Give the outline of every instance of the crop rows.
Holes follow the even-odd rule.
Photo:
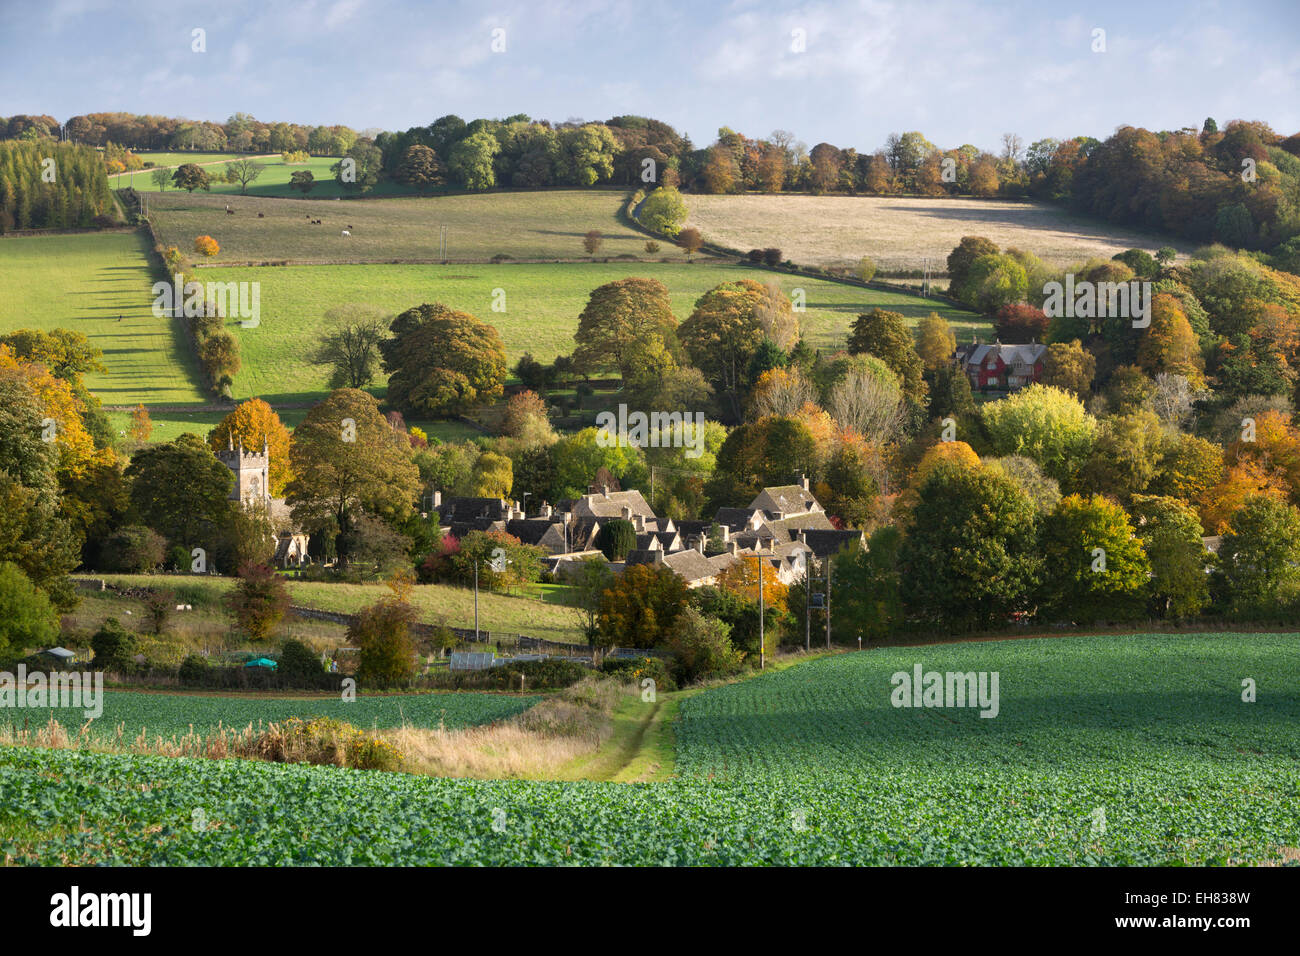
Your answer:
[[[102,737],[114,733],[123,724],[125,737],[132,738],[143,732],[149,737],[169,738],[193,731],[204,735],[220,726],[239,731],[250,725],[257,727],[295,717],[335,717],[361,729],[390,728],[407,724],[455,729],[493,722],[521,713],[540,698],[478,693],[453,693],[391,696],[360,696],[348,702],[341,698],[271,698],[158,694],[123,691],[106,691],[102,715],[92,723],[91,733]],[[51,718],[74,730],[85,722],[82,709],[0,709],[0,725],[35,728]]]
[[[632,785],[458,780],[321,767],[0,748],[0,850],[10,862],[158,864],[891,864],[1207,864],[1269,862],[1300,843],[1300,668],[1295,637],[1255,636],[1079,638],[876,651],[828,658],[697,694],[682,703],[676,781]],[[977,710],[893,708],[889,675],[919,662],[927,670],[997,670],[1000,677],[1000,716],[980,719]],[[1257,681],[1257,701],[1241,701],[1241,680]]]

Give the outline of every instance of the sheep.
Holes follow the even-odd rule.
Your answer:
[[[344,229],[341,233],[342,238],[343,237],[350,237],[351,235],[350,231]]]

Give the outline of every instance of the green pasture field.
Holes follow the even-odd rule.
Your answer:
[[[450,730],[494,722],[524,711],[541,698],[479,693],[438,693],[414,695],[374,696],[358,695],[354,701],[344,701],[339,693],[327,698],[279,698],[264,696],[213,696],[109,690],[104,694],[102,715],[93,721],[89,732],[96,738],[115,736],[120,728],[126,741],[139,737],[171,739],[192,732],[203,736],[221,729],[239,731],[297,718],[326,717],[340,720],[364,730],[393,728],[407,724],[425,728],[442,726]],[[0,726],[38,726],[54,719],[65,725],[80,727],[86,720],[83,711],[47,707],[35,709],[0,708]]]
[[[209,191],[195,190],[193,197],[221,198],[215,210],[224,216],[226,204],[234,197],[256,197],[303,198],[302,191],[291,188],[291,175],[300,170],[311,171],[315,182],[308,196],[314,199],[356,198],[356,193],[339,185],[330,168],[339,161],[334,157],[312,157],[301,163],[285,163],[278,154],[273,157],[228,157],[227,162],[237,158],[249,158],[264,167],[259,176],[248,184],[246,193],[239,183],[229,183],[224,180],[226,163],[204,166],[211,180]],[[138,191],[148,193],[151,211],[167,203],[158,201],[172,196],[188,198],[191,194],[170,184],[162,190],[149,178],[153,170],[139,170],[132,173],[124,173],[110,178],[111,185],[120,188],[132,186]],[[386,179],[365,195],[371,197],[414,195],[414,189]]]
[[[220,151],[213,152],[187,151],[145,151],[136,153],[145,163],[153,163],[155,167],[163,167],[172,168],[189,162],[202,165],[214,162],[227,162],[245,158],[257,158],[255,155]],[[148,174],[152,172],[152,168],[143,170],[137,170],[133,173],[138,177],[143,173],[147,179]],[[111,181],[121,176],[129,177],[133,174],[130,171],[109,176]],[[279,161],[279,154],[275,154],[275,159]],[[142,188],[137,180],[137,188]]]
[[[581,613],[575,608],[547,599],[529,596],[517,596],[479,590],[480,626],[482,630],[505,635],[521,634],[569,643],[584,643]],[[299,581],[291,578],[287,583],[294,603],[315,609],[352,614],[392,594],[385,584],[349,584]],[[94,575],[92,580],[104,580],[123,587],[153,587],[174,590],[180,600],[193,604],[197,610],[201,605],[216,607],[235,580],[227,577],[165,574],[150,575]],[[472,589],[446,584],[415,585],[410,601],[418,611],[420,622],[467,628],[474,626],[474,594]]]
[[[162,241],[190,251],[196,236],[207,234],[216,239],[222,250],[210,262],[254,263],[287,261],[296,264],[440,261],[440,228],[446,225],[448,261],[486,261],[501,253],[517,259],[588,260],[582,237],[592,229],[605,235],[597,259],[621,256],[686,261],[682,249],[663,240],[653,258],[643,250],[648,237],[622,223],[617,214],[625,192],[609,189],[525,191],[387,199],[335,200],[341,194],[332,179],[325,187],[317,186],[308,198],[270,198],[265,193],[290,194],[274,184],[282,174],[287,184],[290,169],[271,167],[250,186],[250,196],[237,196],[238,186],[214,186],[214,194],[179,192],[173,189],[149,196],[149,214]],[[387,182],[370,195],[383,195]],[[351,237],[340,235],[350,225]]]
[[[676,730],[676,779],[638,784],[450,779],[334,768],[0,747],[0,844],[9,862],[62,864],[469,865],[1226,865],[1282,862],[1300,847],[1300,650],[1297,635],[1217,634],[1176,636],[1141,635],[1020,640],[849,652],[697,692],[681,700]],[[971,708],[895,708],[892,675],[917,664],[926,671],[999,674],[999,716],[985,719]],[[202,806],[210,826],[197,830],[189,825],[195,806]],[[1257,682],[1257,700],[1242,701],[1242,680]]]
[[[93,345],[103,350],[107,372],[86,375],[87,386],[106,404],[199,403],[206,400],[198,386],[197,365],[182,330],[168,319],[153,317],[147,241],[143,232],[104,232],[83,234],[0,238],[0,331],[28,328],[51,329],[61,327],[84,333]]]
[[[527,351],[543,362],[572,351],[579,317],[594,287],[630,276],[657,278],[669,288],[677,318],[686,319],[700,295],[719,283],[746,278],[779,283],[788,293],[799,287],[806,293],[806,311],[802,316],[807,339],[816,348],[836,349],[844,347],[850,325],[859,313],[878,307],[901,311],[912,323],[934,310],[949,320],[959,340],[969,342],[976,332],[988,333],[989,325],[979,316],[935,300],[729,264],[600,263],[594,264],[365,265],[202,269],[204,281],[260,281],[261,322],[257,328],[243,329],[232,319],[228,328],[239,339],[244,368],[234,381],[236,397],[259,396],[273,403],[302,401],[318,397],[325,388],[329,370],[309,363],[328,309],[348,303],[365,303],[393,313],[427,302],[437,302],[472,313],[499,330],[511,365]],[[492,311],[495,289],[504,290],[505,313]]]

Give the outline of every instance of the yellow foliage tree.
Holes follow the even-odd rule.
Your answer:
[[[788,587],[781,582],[770,558],[741,554],[739,562],[725,569],[717,578],[718,585],[755,603],[759,600],[759,570],[761,560],[764,605],[784,611],[787,607]]]
[[[265,441],[270,453],[269,474],[270,494],[275,497],[283,495],[285,487],[292,478],[289,457],[290,434],[270,405],[257,397],[242,403],[218,423],[208,437],[208,446],[216,452],[241,443],[246,450],[260,452]]]
[[[134,441],[142,443],[149,441],[152,431],[152,422],[149,412],[141,403],[132,412],[130,425],[127,432]]]
[[[44,407],[46,416],[52,423],[52,438],[57,444],[60,454],[60,471],[78,477],[98,457],[93,440],[84,425],[85,404],[73,391],[68,382],[55,376],[42,364],[26,362],[18,358],[7,345],[0,344],[0,377],[21,380],[37,395]]]

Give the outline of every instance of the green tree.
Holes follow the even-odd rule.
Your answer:
[[[1233,514],[1222,537],[1219,552],[1220,569],[1214,584],[1218,599],[1232,612],[1276,610],[1294,599],[1300,591],[1300,509],[1262,494],[1248,498],[1240,509]]]
[[[184,433],[171,442],[146,447],[137,452],[125,473],[131,484],[132,509],[143,523],[165,537],[173,546],[215,548],[218,533],[229,518],[232,506],[229,495],[234,479],[232,471],[221,463],[202,439],[191,433]]]
[[[1166,442],[1159,418],[1151,411],[1141,410],[1124,415],[1103,419],[1097,431],[1090,457],[1078,474],[1078,487],[1126,501],[1133,495],[1145,492],[1157,473]]]
[[[727,403],[735,421],[741,417],[740,389],[744,384],[750,361],[764,339],[762,316],[773,304],[774,291],[755,281],[748,279],[723,283],[708,291],[696,301],[692,314],[678,329],[678,335],[693,365],[703,372],[707,381]]]
[[[1067,343],[1056,342],[1049,345],[1043,360],[1043,370],[1040,380],[1042,384],[1056,387],[1071,393],[1082,399],[1091,394],[1091,388],[1096,372],[1096,358],[1083,348],[1080,340],[1075,339]]]
[[[592,556],[582,560],[573,578],[574,598],[576,606],[581,610],[585,617],[584,633],[588,640],[593,639],[597,631],[597,619],[601,602],[605,591],[614,584],[614,575],[607,562],[600,557]]]
[[[456,311],[440,304],[423,304],[399,314],[390,325],[393,336],[380,344],[384,369],[389,373],[388,402],[406,412],[435,417],[460,413],[501,397],[508,370],[503,343],[496,329],[467,313]]]
[[[341,159],[329,167],[342,188],[350,192],[367,193],[377,185],[382,175],[383,159],[382,151],[367,140],[357,140],[346,151]]]
[[[330,368],[329,384],[331,388],[363,389],[372,383],[380,369],[380,346],[386,337],[389,320],[381,310],[369,306],[350,304],[326,311],[325,317],[328,326],[311,361]]]
[[[367,688],[376,688],[402,686],[410,681],[416,671],[416,657],[415,646],[410,634],[410,627],[416,620],[416,612],[399,594],[383,599],[361,611],[347,630],[347,642],[359,649],[358,681]]]
[[[109,617],[91,637],[91,646],[93,653],[92,665],[96,670],[105,671],[111,670],[118,671],[129,670],[134,664],[133,656],[136,648],[136,636],[124,628],[116,618]]]
[[[1055,510],[1044,518],[1040,538],[1042,556],[1041,613],[1081,623],[1094,623],[1100,620],[1124,620],[1139,616],[1143,612],[1150,565],[1125,512],[1115,503],[1100,496],[1084,497],[1074,495],[1061,499]]]
[[[1001,400],[983,405],[981,412],[994,452],[998,455],[1024,455],[1036,461],[1047,475],[1064,482],[1081,466],[1091,452],[1097,426],[1096,420],[1088,414],[1075,396],[1059,388],[1034,384]]]
[[[454,180],[464,188],[476,191],[491,189],[496,183],[494,165],[494,160],[501,147],[496,138],[487,130],[481,130],[461,140],[452,147],[448,157],[447,167]]]
[[[53,643],[59,634],[58,618],[47,594],[33,584],[18,566],[8,561],[0,561],[0,654],[17,653],[28,647],[39,647]]]
[[[1136,528],[1151,566],[1152,576],[1149,585],[1152,610],[1161,618],[1180,619],[1197,616],[1209,602],[1209,579],[1205,571],[1212,556],[1205,549],[1202,540],[1204,532],[1195,510],[1184,502],[1168,497],[1137,495],[1132,498],[1131,510]]]
[[[246,158],[227,163],[225,170],[224,177],[227,183],[241,185],[241,194],[247,195],[248,185],[260,177],[266,166]]]
[[[358,511],[401,521],[413,512],[413,504],[421,489],[419,470],[412,460],[409,439],[395,431],[379,412],[375,397],[355,389],[338,389],[310,409],[293,434],[290,447],[291,470],[294,477],[286,489],[286,499],[292,507],[294,520],[318,533],[334,536],[351,525],[351,516]]]
[[[315,178],[313,173],[309,170],[296,170],[291,173],[290,180],[290,187],[299,191],[306,195],[315,187]]]
[[[183,164],[172,173],[172,180],[176,187],[183,189],[192,194],[195,189],[199,188],[206,192],[210,191],[211,184],[209,176],[203,168],[194,164]]]
[[[901,313],[875,308],[871,312],[858,315],[851,328],[848,343],[849,352],[855,354],[871,354],[881,359],[902,381],[904,395],[910,400],[918,403],[924,400],[927,388],[923,377],[924,367],[915,347],[912,335]]]
[[[1002,624],[1010,613],[1023,607],[1037,584],[1041,562],[1037,550],[1035,505],[1011,479],[984,469],[966,468],[943,462],[932,469],[919,489],[911,530],[900,548],[898,564],[903,602],[909,614],[937,627],[960,629],[986,628]]]
[[[631,522],[621,518],[610,520],[601,529],[598,536],[598,544],[602,552],[609,561],[616,562],[623,561],[636,546],[636,533],[635,528]]]
[[[731,640],[731,628],[715,618],[706,616],[694,607],[686,606],[677,618],[677,625],[670,634],[667,647],[674,655],[674,678],[680,682],[709,678],[721,678],[740,672],[745,653],[734,647]]]
[[[984,256],[995,255],[999,252],[998,247],[991,240],[976,236],[965,236],[947,257],[947,268],[949,279],[949,288],[954,291],[964,286],[971,268],[976,260]]]
[[[687,210],[682,194],[673,186],[660,186],[644,200],[637,215],[638,220],[649,230],[673,238],[679,233],[687,217]]]

